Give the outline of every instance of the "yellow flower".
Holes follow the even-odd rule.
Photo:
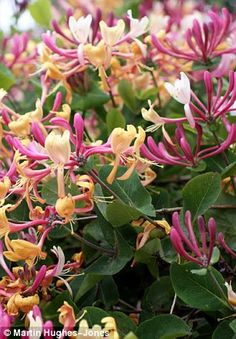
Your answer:
[[[104,329],[105,331],[109,331],[109,339],[119,339],[119,335],[117,331],[117,328],[115,320],[113,317],[106,317],[101,320],[102,325],[103,324],[105,324]]]
[[[25,313],[27,313],[32,309],[34,305],[38,305],[40,301],[39,298],[40,297],[36,294],[32,296],[24,297],[22,297],[18,292],[11,297],[10,298],[7,303],[7,311],[9,315],[13,315],[14,316],[16,315],[21,311]]]
[[[104,40],[102,40],[95,46],[94,46],[91,44],[86,44],[84,47],[84,52],[86,56],[91,63],[93,65],[97,68],[101,66],[107,65],[108,60],[110,60],[110,57],[108,53],[107,49],[105,45]]]
[[[127,151],[133,141],[134,141],[132,152],[132,155],[135,155],[135,153],[139,153],[139,150],[145,139],[145,131],[139,125],[137,133],[135,126],[131,125],[127,125],[127,131],[121,128],[116,128],[112,131],[111,136],[111,146],[112,150],[115,155],[115,159],[114,163],[113,168],[107,179],[108,184],[112,184],[118,169],[121,157],[124,152]],[[133,161],[132,165],[128,169],[122,176],[117,179],[121,180],[125,180],[129,178],[135,168],[137,161]]]
[[[118,19],[117,25],[112,27],[107,26],[107,25],[104,21],[100,21],[100,23],[99,23],[102,36],[102,37],[107,45],[110,47],[111,47],[117,43],[120,39],[123,33],[124,33],[125,25],[124,21],[120,19],[119,21]]]
[[[6,233],[5,238],[5,242],[7,249],[8,250],[3,252],[4,256],[9,260],[15,262],[20,260],[24,260],[29,266],[32,266],[37,258],[45,259],[46,257],[46,253],[42,252],[41,248],[37,245],[29,242],[25,240],[18,239],[10,240],[7,233]]]
[[[64,196],[66,197],[59,198],[56,203],[55,207],[58,214],[63,218],[65,218],[65,222],[68,222],[74,212],[75,208],[75,203],[74,199],[70,196]]]
[[[230,304],[235,307],[236,307],[236,293],[233,291],[232,286],[230,281],[229,285],[226,281],[225,283],[226,288],[227,286],[228,300],[229,304]]]
[[[0,199],[4,199],[6,196],[8,192],[11,185],[11,183],[10,179],[6,176],[2,179],[4,180],[0,182]]]
[[[12,205],[8,204],[7,205],[0,207],[0,238],[2,238],[8,231],[9,233],[9,225],[8,220],[6,216],[6,210]]]
[[[58,112],[56,112],[56,116],[59,117],[60,117],[68,121],[68,122],[70,121],[71,109],[69,105],[68,104],[64,104],[62,107],[62,111]]]
[[[66,327],[68,327],[73,328],[75,324],[76,321],[74,311],[72,307],[65,301],[64,300],[64,304],[58,309],[58,312],[60,312],[59,317],[59,322]]]
[[[9,128],[15,135],[23,137],[29,135],[30,133],[30,120],[29,116],[25,115],[22,116],[17,119],[18,120],[12,121],[8,124]]]
[[[58,129],[53,129],[49,134],[46,139],[45,142],[45,147],[51,160],[56,164],[65,164],[69,161],[71,153],[70,138],[70,134],[68,130],[62,131]]]

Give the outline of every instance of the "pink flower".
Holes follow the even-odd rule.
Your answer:
[[[170,237],[172,244],[177,252],[184,258],[189,261],[194,262],[202,266],[207,267],[210,263],[215,243],[216,235],[216,224],[214,218],[210,218],[208,222],[207,231],[203,216],[198,217],[198,225],[200,236],[201,242],[200,246],[195,236],[192,224],[190,211],[185,212],[185,223],[187,230],[187,236],[185,233],[180,223],[179,216],[177,212],[173,213],[172,218],[172,222],[173,226],[171,229]],[[189,254],[185,248],[189,250],[191,254]],[[208,234],[208,240],[206,239]]]

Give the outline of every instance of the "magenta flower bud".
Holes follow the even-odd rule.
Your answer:
[[[177,212],[173,213],[172,218],[172,222],[173,226],[171,230],[171,234],[170,238],[173,245],[177,252],[183,257],[189,261],[195,262],[204,267],[207,267],[210,263],[215,243],[216,235],[216,224],[214,219],[210,218],[208,225],[208,246],[207,241],[205,223],[203,218],[201,215],[198,219],[198,226],[200,235],[201,247],[197,240],[192,224],[190,211],[186,211],[185,216],[185,223],[188,233],[188,238],[185,234],[182,227],[180,223],[179,216]],[[184,248],[183,244],[193,253],[193,255],[188,254],[187,250]]]
[[[51,320],[49,320],[45,322],[43,326],[44,339],[53,339],[54,337],[54,331],[55,333],[53,326],[53,324]]]
[[[200,265],[201,263],[200,261],[193,257],[188,254],[184,248],[182,240],[177,231],[174,227],[171,230],[170,235],[170,239],[172,243],[172,244],[176,250],[179,254],[181,256],[187,260],[190,261],[194,262]]]
[[[84,126],[84,122],[80,114],[78,113],[76,113],[74,117],[74,124],[76,135],[76,153],[78,156],[81,147],[82,145],[83,140]]]
[[[235,252],[226,244],[223,233],[220,232],[218,235],[218,240],[220,244],[228,254],[229,254],[233,257],[236,258],[236,252]]]
[[[44,278],[46,274],[47,270],[47,266],[46,265],[42,265],[36,276],[34,281],[32,285],[33,286],[30,286],[25,292],[24,291],[25,295],[29,295],[33,293],[35,293],[35,292]]]
[[[45,142],[45,136],[43,134],[38,122],[32,122],[31,125],[31,131],[35,139],[43,146],[44,146]]]
[[[57,92],[56,96],[55,97],[53,106],[52,111],[58,111],[61,105],[62,101],[62,94],[61,92]]]

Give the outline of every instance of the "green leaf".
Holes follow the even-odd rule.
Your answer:
[[[181,319],[174,315],[167,315],[163,314],[152,318],[152,319],[144,321],[138,328],[136,334],[139,339],[168,339],[179,338],[185,336],[189,336],[191,333],[190,327]]]
[[[235,161],[229,165],[225,168],[224,169],[221,174],[221,176],[223,179],[230,176],[235,176],[236,172],[236,161]]]
[[[161,313],[162,312],[167,312],[170,310],[172,302],[173,302],[174,292],[169,276],[163,276],[158,280],[153,283],[146,291],[142,302],[142,308],[143,310],[147,310],[153,313],[157,312]]]
[[[152,204],[151,196],[141,183],[137,173],[133,172],[129,179],[125,180],[121,180],[115,179],[112,185],[108,184],[106,180],[112,168],[109,164],[105,166],[103,166],[99,173],[101,180],[106,183],[107,186],[119,197],[122,202],[132,208],[133,208],[142,213],[151,216],[155,216],[155,210]],[[117,174],[117,177],[121,176],[127,169],[123,167],[119,167]],[[108,192],[104,189],[103,189],[104,195]]]
[[[132,257],[133,253],[132,249],[126,241],[118,232],[114,232],[115,237],[114,240],[114,248],[116,252],[117,253],[113,256],[102,255],[96,260],[86,269],[85,268],[85,273],[99,274],[108,275],[112,275],[118,273],[126,264]]]
[[[88,322],[90,327],[91,327],[96,324],[101,325],[101,319],[108,316],[108,313],[101,309],[97,307],[90,306],[83,308],[83,311],[87,311],[86,312],[83,318],[84,320],[85,318]]]
[[[220,339],[224,338],[231,339],[235,338],[234,332],[230,325],[231,320],[227,320],[220,322],[218,326],[216,328],[214,332],[213,331],[212,339]]]
[[[115,201],[114,203],[108,204],[106,214],[107,212],[107,220],[114,226],[120,226],[124,225],[128,223],[132,220],[138,219],[140,217],[141,213],[134,208],[128,206],[124,204],[119,201]]]
[[[45,199],[46,203],[51,205],[55,205],[56,202],[58,198],[57,187],[57,180],[58,179],[54,178],[44,184],[43,185],[41,193],[42,198]]]
[[[75,94],[74,93],[71,107],[76,110],[80,110],[85,111],[92,108],[96,108],[103,105],[110,100],[110,97],[104,92],[94,85],[88,93],[87,91],[85,95],[81,95]]]
[[[76,292],[75,298],[75,302],[76,302],[93,287],[100,281],[102,280],[103,276],[104,275],[99,275],[88,274],[84,275],[81,275],[75,279],[76,280],[72,282],[72,288],[76,288],[77,294]]]
[[[218,173],[209,172],[195,177],[186,184],[183,190],[183,202],[184,212],[190,210],[192,214],[192,220],[196,220],[197,216],[204,214],[216,201],[221,191],[221,179]]]
[[[1,64],[0,65],[0,88],[2,88],[6,90],[10,89],[15,82],[16,81],[13,74],[12,73],[5,65]]]
[[[137,108],[137,103],[134,92],[132,86],[129,82],[125,80],[121,80],[119,83],[118,87],[118,91],[125,104],[131,112],[138,113],[140,112],[136,112]]]
[[[120,111],[120,110],[113,108],[107,113],[106,118],[106,122],[108,130],[108,134],[110,134],[111,133],[113,129],[119,127],[124,128],[126,124],[125,118],[124,117]]]
[[[50,0],[36,0],[28,6],[28,10],[29,9],[31,15],[38,24],[44,27],[49,27],[52,16],[51,8],[51,4]]]
[[[235,320],[231,321],[231,323],[229,325],[231,329],[232,329],[235,334],[236,332],[236,320]]]
[[[176,263],[172,263],[170,271],[171,273],[171,280],[175,291],[178,297],[182,300],[188,305],[206,311],[216,311],[225,312],[227,307],[229,308],[228,304],[222,295],[221,291],[223,291],[226,299],[226,288],[224,285],[224,279],[221,274],[212,267],[208,270],[206,274],[202,275],[192,273],[192,270],[200,269],[198,265],[191,263],[180,265]]]
[[[100,292],[102,299],[102,300],[106,308],[110,308],[111,307],[117,303],[119,298],[119,294],[117,286],[112,276],[107,276],[100,282],[99,287]]]

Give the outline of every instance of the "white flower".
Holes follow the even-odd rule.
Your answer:
[[[43,323],[42,318],[38,315],[35,316],[33,313],[32,309],[27,315],[28,318],[30,323],[29,327],[28,331],[29,329],[30,336],[29,334],[29,339],[39,339],[41,336],[43,328]]]
[[[2,88],[0,88],[0,104],[3,99],[7,94],[7,92]]]
[[[133,39],[134,39],[145,33],[148,30],[149,20],[147,16],[141,18],[141,20],[136,19],[132,17],[132,12],[133,11],[129,10],[127,12],[130,22],[130,31],[128,34],[129,37]]]
[[[65,263],[65,257],[63,252],[60,246],[56,247],[57,246],[53,246],[53,249],[50,251],[52,252],[56,255],[58,259],[58,263],[57,263],[55,272],[53,272],[54,274],[54,276],[56,276],[60,275],[63,271],[63,270]]]
[[[180,72],[180,79],[176,79],[174,85],[168,82],[165,83],[165,87],[168,92],[174,99],[183,104],[188,104],[190,103],[191,93],[190,82],[188,78],[184,72]]]
[[[175,100],[184,105],[185,114],[187,119],[190,124],[190,126],[194,128],[195,126],[195,121],[193,116],[189,105],[190,103],[191,95],[191,91],[190,82],[187,76],[184,72],[180,72],[180,79],[176,79],[174,85],[168,82],[165,83],[165,87],[168,92]]]
[[[76,20],[72,15],[69,19],[69,27],[71,32],[73,36],[76,40],[77,41],[84,44],[85,42],[86,44],[90,36],[91,32],[92,15],[90,14],[88,14],[85,18],[84,16],[80,17],[76,22]]]

